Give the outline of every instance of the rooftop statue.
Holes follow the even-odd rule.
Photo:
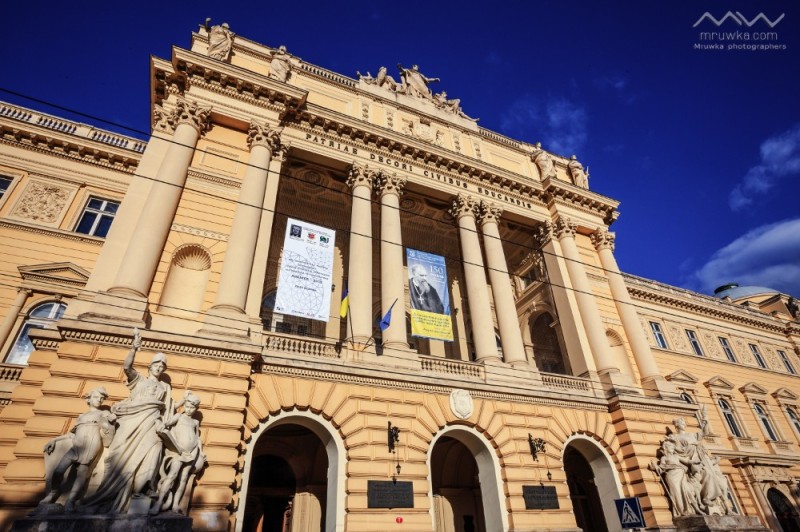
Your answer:
[[[728,487],[727,482],[719,467],[719,459],[710,455],[702,441],[708,433],[708,425],[704,406],[698,413],[701,431],[697,433],[687,431],[685,418],[678,418],[673,421],[675,429],[661,445],[662,455],[658,463],[652,463],[651,468],[659,474],[672,504],[672,510],[675,517],[695,515],[728,515]]]
[[[432,93],[428,85],[433,82],[439,82],[440,78],[429,78],[420,72],[417,64],[413,65],[412,68],[404,68],[399,62],[398,65],[402,81],[402,88],[399,92],[425,99],[429,101],[434,101]]]
[[[433,100],[436,107],[465,119],[477,122],[479,119],[470,117],[463,112],[460,103],[460,99],[448,99],[446,91],[441,91],[443,92],[437,93],[433,96]]]
[[[555,178],[556,174],[554,162],[552,156],[547,152],[541,148],[541,143],[537,142],[534,147],[531,157],[539,169],[541,179],[551,178]]]
[[[387,74],[387,69],[385,66],[381,66],[376,77],[372,77],[368,71],[366,77],[357,71],[357,74],[360,80],[368,84],[383,88],[395,92],[397,91],[399,86],[395,80],[391,76]]]
[[[567,167],[575,185],[584,188],[588,188],[588,180],[589,176],[588,169],[584,170],[584,168],[574,155],[572,155]]]
[[[209,39],[208,56],[212,58],[224,61],[228,59],[233,45],[233,33],[231,32],[227,23],[211,26],[211,18],[206,18],[205,23],[205,27],[209,35]]]
[[[271,52],[270,70],[267,76],[283,82],[287,82],[291,71],[291,66],[290,61],[291,55],[286,50],[286,46],[282,45],[277,49]]]

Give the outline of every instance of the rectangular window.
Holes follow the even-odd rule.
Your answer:
[[[719,340],[727,359],[732,362],[737,362],[732,348],[729,343],[728,339],[724,337],[719,337]]]
[[[0,200],[3,198],[10,186],[13,180],[9,177],[0,175]]]
[[[788,372],[789,373],[794,375],[796,372],[787,355],[783,350],[778,350],[777,352],[779,356],[784,364]]]
[[[662,331],[660,324],[656,322],[650,322],[650,326],[653,333],[654,338],[658,347],[664,349],[668,349],[668,345],[665,337]]]
[[[694,352],[698,356],[704,356],[702,348],[695,332],[695,331],[686,329],[685,331]]]
[[[750,349],[759,367],[766,369],[767,366],[756,344],[749,344]]]
[[[94,236],[102,237],[106,236],[119,206],[116,202],[91,197],[82,214],[75,231],[81,233]]]

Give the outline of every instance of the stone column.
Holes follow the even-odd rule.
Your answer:
[[[603,230],[597,230],[592,235],[592,241],[598,253],[602,267],[605,270],[612,296],[634,356],[644,387],[674,394],[676,393],[673,386],[665,380],[661,374],[644,333],[634,304],[628,292],[613,253],[615,237],[613,233]]]
[[[23,307],[28,298],[32,294],[32,290],[20,287],[15,298],[12,303],[7,309],[7,313],[0,327],[0,349],[5,344],[17,320],[19,313]]]
[[[170,145],[151,188],[112,287],[109,292],[116,295],[129,295],[146,299],[148,294],[182,194],[188,171],[198,139],[209,128],[211,107],[201,107],[195,103],[184,99],[178,99],[175,110],[171,116],[164,118],[176,127]]]
[[[348,270],[348,289],[349,305],[347,334],[351,337],[354,344],[366,344],[372,335],[372,240],[371,195],[375,172],[367,168],[353,164],[346,184],[352,189],[352,202]]]
[[[408,349],[405,321],[405,304],[403,262],[403,250],[399,198],[406,181],[394,175],[389,176],[382,173],[377,176],[375,186],[380,196],[381,206],[381,240],[380,244],[381,272],[381,292],[382,312],[381,316],[385,316],[394,303],[389,327],[382,334],[383,345],[389,347]]]
[[[507,264],[499,233],[498,220],[502,213],[502,209],[490,203],[481,201],[479,209],[480,213],[480,223],[483,234],[483,240],[497,319],[503,351],[504,361],[515,366],[519,365],[528,366],[520,329],[514,297],[507,268]]]
[[[484,267],[475,220],[477,203],[470,197],[459,193],[454,200],[450,212],[457,220],[462,253],[462,259],[472,326],[473,339],[477,361],[500,361],[494,333],[494,329]]]
[[[267,124],[257,124],[251,121],[247,140],[250,150],[250,157],[243,181],[227,245],[221,278],[211,313],[221,313],[244,316],[258,238],[263,209],[269,169],[273,154],[280,146],[280,129],[273,129]]]
[[[554,226],[554,232],[561,245],[568,273],[574,289],[580,315],[599,374],[619,374],[620,370],[616,366],[609,351],[607,338],[585,269],[575,241],[575,235],[577,227],[572,221],[564,217],[559,217]]]

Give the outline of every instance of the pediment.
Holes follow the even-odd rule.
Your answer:
[[[754,382],[749,382],[738,389],[744,394],[751,394],[766,395],[768,390]]]
[[[691,384],[696,384],[698,381],[698,379],[690,373],[684,370],[678,370],[669,375],[665,379],[671,382]]]
[[[87,270],[69,262],[61,262],[17,267],[22,278],[27,281],[37,281],[77,287],[84,287],[90,275]]]
[[[771,394],[774,398],[779,399],[794,401],[798,400],[798,395],[793,392],[785,387],[781,387],[775,391]]]
[[[706,386],[712,388],[716,388],[728,390],[732,390],[735,386],[729,381],[720,376],[715,376],[710,379],[703,384]]]

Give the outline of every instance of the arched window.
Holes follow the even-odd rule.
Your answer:
[[[800,434],[800,417],[793,407],[787,405],[786,411],[791,423],[799,436]]]
[[[684,391],[680,393],[680,395],[681,399],[685,401],[686,403],[691,404],[695,404],[695,403],[692,397],[686,392]]]
[[[66,309],[66,305],[58,302],[47,302],[36,306],[29,313],[14,343],[5,360],[5,363],[25,365],[30,355],[34,351],[34,347],[29,337],[29,332],[33,329],[41,329],[46,327],[60,318]]]
[[[730,431],[735,437],[740,438],[742,437],[742,433],[738,426],[734,412],[729,403],[724,399],[721,398],[718,400],[718,404],[722,412],[724,418],[728,426]]]
[[[776,433],[773,427],[768,415],[762,406],[754,402],[753,407],[770,441],[778,441]]]
[[[537,317],[531,326],[531,337],[536,365],[539,371],[560,374],[569,374],[570,370],[566,360],[562,353],[557,334],[554,328],[554,319],[547,313],[543,313]]]

